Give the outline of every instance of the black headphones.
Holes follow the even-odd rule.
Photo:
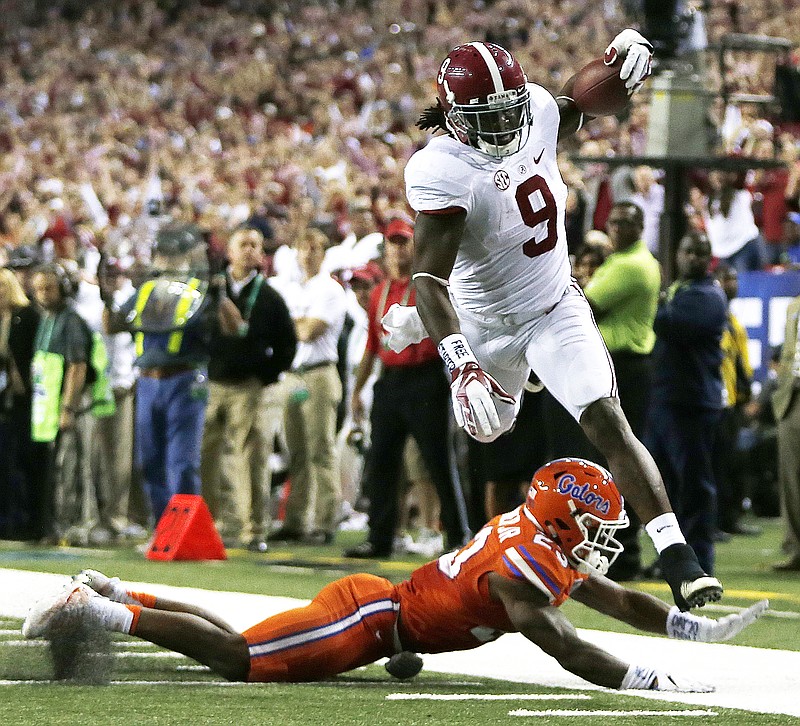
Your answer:
[[[55,263],[48,263],[38,267],[35,272],[37,273],[50,274],[56,277],[60,293],[63,299],[73,298],[77,294],[78,288],[78,283],[67,271],[62,265]]]

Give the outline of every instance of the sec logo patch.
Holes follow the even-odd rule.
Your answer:
[[[507,190],[510,186],[510,178],[508,173],[504,170],[500,170],[495,173],[494,178],[494,183],[497,188],[501,191]]]

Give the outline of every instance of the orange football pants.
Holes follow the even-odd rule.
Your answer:
[[[243,633],[249,647],[250,663],[249,682],[290,682],[318,680],[368,664],[394,653],[394,626],[399,608],[396,587],[386,579],[367,574],[354,574],[325,586],[309,605],[284,612],[264,620]]]

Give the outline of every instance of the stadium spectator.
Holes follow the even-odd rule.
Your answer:
[[[708,176],[709,191],[707,197],[699,196],[695,197],[700,203],[699,209],[711,244],[713,256],[741,272],[760,270],[764,263],[764,240],[755,222],[752,206],[753,198],[750,191],[741,187],[740,173],[714,170]]]
[[[13,272],[8,269],[0,269],[0,537],[7,539],[38,539],[41,535],[35,536],[34,527],[41,509],[42,483],[42,467],[35,464],[35,445],[31,439],[31,365],[34,353],[34,343],[40,315],[30,302]]]
[[[572,266],[572,272],[573,276],[583,290],[585,288],[598,268],[600,267],[607,257],[608,253],[599,247],[587,244],[583,244],[576,252]]]
[[[332,543],[338,521],[341,491],[338,469],[336,441],[336,425],[337,409],[342,396],[342,383],[337,370],[337,344],[345,319],[345,293],[341,285],[321,269],[329,238],[318,229],[309,227],[301,233],[295,244],[302,277],[302,282],[280,288],[295,324],[298,343],[296,354],[292,363],[289,384],[293,390],[286,408],[285,432],[289,461],[288,473],[290,485],[285,514],[281,527],[269,536],[270,541],[287,542],[304,540],[318,544]]]
[[[638,205],[642,210],[644,219],[642,237],[647,247],[653,255],[658,256],[660,248],[660,229],[661,217],[664,210],[665,196],[665,188],[657,182],[653,168],[642,165],[634,168],[632,178],[634,190],[629,200]]]
[[[264,241],[261,230],[246,226],[234,232],[227,243],[229,264],[225,274],[224,293],[220,302],[220,313],[229,318],[224,331],[219,325],[212,326],[209,366],[210,389],[201,449],[201,477],[204,496],[227,547],[247,547],[256,551],[266,551],[265,518],[270,485],[267,462],[273,444],[264,428],[267,419],[262,414],[262,398],[266,393],[266,387],[277,382],[279,375],[289,368],[296,352],[296,338],[294,326],[283,298],[266,281],[259,271]]]
[[[449,437],[449,392],[443,367],[433,342],[426,338],[397,354],[386,347],[381,320],[394,305],[405,306],[414,303],[417,297],[410,278],[413,255],[413,226],[403,218],[395,218],[387,225],[384,258],[388,279],[376,286],[370,297],[367,345],[357,372],[351,403],[354,420],[358,422],[364,418],[364,403],[360,395],[377,362],[382,363],[381,373],[374,386],[370,420],[370,445],[366,460],[364,488],[369,496],[369,533],[366,541],[345,551],[345,556],[360,558],[390,557],[398,522],[398,487],[403,465],[403,456],[409,435],[417,443],[423,464],[438,493],[447,547],[459,547],[468,537],[465,502],[453,463],[454,454]]]
[[[769,265],[784,264],[787,260],[787,240],[785,236],[785,223],[789,209],[787,202],[791,203],[792,192],[790,181],[800,170],[794,170],[798,163],[797,141],[790,134],[784,134],[779,139],[779,160],[786,164],[786,168],[766,169],[758,169],[753,172],[752,186],[755,196],[758,201],[757,208],[759,212],[757,222],[765,241],[765,262]],[[754,151],[754,157],[762,159],[773,159],[775,155],[774,145],[771,139],[764,139]]]
[[[33,639],[88,626],[135,636],[199,661],[230,681],[269,682],[318,681],[387,657],[386,671],[402,679],[415,676],[424,664],[418,654],[474,649],[509,632],[519,632],[574,675],[606,688],[690,692],[714,689],[660,668],[625,662],[582,638],[559,608],[568,598],[643,631],[684,640],[714,642],[731,639],[763,614],[770,604],[765,600],[717,620],[685,613],[646,593],[622,588],[602,575],[620,548],[613,533],[626,520],[621,498],[608,472],[588,462],[561,459],[537,471],[526,503],[491,520],[466,547],[421,566],[399,585],[371,574],[353,574],[329,584],[306,606],[274,615],[240,633],[204,608],[130,590],[130,586],[94,570],[84,570],[58,592],[35,603],[22,626],[23,636]],[[540,523],[559,520],[558,534]],[[589,533],[589,527],[599,527],[603,543]],[[585,497],[587,487],[595,494],[591,504]]]
[[[651,355],[655,340],[653,325],[661,283],[660,267],[647,245],[644,235],[645,218],[643,209],[631,201],[613,204],[606,227],[615,251],[597,268],[584,290],[614,365],[619,402],[635,436],[641,440],[644,433],[651,386]],[[638,578],[641,570],[641,549],[639,543],[640,521],[633,510],[629,514],[630,524],[618,534],[625,549],[609,571],[609,577],[619,581]]]
[[[778,571],[800,572],[800,434],[800,347],[800,296],[793,299],[788,306],[784,341],[778,369],[777,386],[772,398],[773,408],[778,425],[778,465],[784,535],[782,549],[787,558],[784,562],[775,565],[774,569]]]
[[[134,390],[137,375],[134,366],[136,354],[133,340],[127,332],[112,334],[103,333],[109,363],[108,374],[115,404],[113,413],[103,418],[102,422],[94,426],[95,456],[93,471],[96,490],[98,494],[99,524],[113,539],[122,540],[143,535],[144,531],[140,523],[131,520],[129,511],[133,481],[134,415]],[[118,264],[103,262],[103,271],[98,276],[101,297],[110,301],[113,306],[121,306],[134,292],[133,285]],[[141,493],[135,492],[134,503],[142,499]]]
[[[208,339],[212,316],[217,314],[213,291],[207,293],[199,276],[205,273],[205,246],[196,226],[173,223],[158,230],[154,266],[168,276],[148,279],[120,307],[110,296],[105,299],[104,324],[107,334],[132,332],[136,348],[136,365],[140,371],[136,386],[135,424],[136,460],[141,469],[144,489],[150,503],[153,523],[157,523],[172,496],[177,493],[200,495],[200,450],[208,392],[207,365],[209,354]]]
[[[710,242],[704,234],[692,233],[681,239],[676,258],[678,278],[664,294],[655,317],[654,326],[656,341],[653,353],[653,381],[645,442],[662,474],[679,522],[688,542],[694,549],[704,570],[710,573],[714,571],[714,534],[716,526],[716,492],[712,462],[713,441],[722,405],[722,383],[720,369],[722,358],[721,339],[727,319],[727,305],[723,292],[708,271],[711,255]]]
[[[54,544],[68,537],[80,536],[76,530],[86,530],[90,522],[85,492],[94,492],[90,466],[90,432],[87,419],[91,406],[86,397],[90,382],[92,336],[87,324],[75,311],[70,301],[74,293],[74,283],[60,266],[51,264],[39,267],[31,278],[35,299],[42,312],[37,329],[31,370],[33,391],[32,408],[32,437],[34,441],[50,443],[50,449],[44,499],[45,503],[43,519],[37,527],[43,534],[43,542]]]
[[[714,442],[714,475],[717,493],[717,524],[724,540],[726,534],[760,534],[761,528],[741,521],[746,493],[744,477],[746,466],[738,446],[739,436],[744,420],[744,407],[750,401],[753,372],[749,359],[747,331],[732,312],[730,302],[738,296],[738,272],[724,263],[715,268],[715,276],[725,293],[728,304],[727,318],[721,341],[723,355],[721,371],[723,386],[723,405]]]

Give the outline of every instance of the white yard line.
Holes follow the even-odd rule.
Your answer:
[[[527,717],[617,717],[623,716],[652,717],[678,716],[693,717],[718,716],[718,712],[707,710],[590,710],[553,710],[533,711],[525,709],[516,709],[508,712],[508,716]]]
[[[157,680],[153,681],[139,680],[133,680],[129,681],[121,680],[116,680],[103,685],[111,685],[122,686],[126,685],[143,686],[161,685],[178,686],[245,686],[252,687],[252,685],[244,682],[214,681],[203,681],[195,680],[189,681],[167,680]],[[60,684],[60,681],[38,680],[0,680],[0,686],[35,685],[43,685]]]
[[[634,691],[628,693],[644,698],[709,707],[728,707],[763,713],[774,713],[800,716],[800,652],[756,648],[723,644],[707,644],[582,629],[580,635],[626,661],[652,665],[716,687],[716,692],[692,694]],[[509,634],[476,650],[423,656],[426,670],[528,683],[587,692],[600,689],[559,668],[557,663],[518,634]],[[131,582],[133,589],[202,605],[226,618],[233,627],[242,630],[271,615],[308,602],[296,599],[173,587]],[[0,568],[0,617],[23,617],[32,603],[69,580],[64,576]]]
[[[445,694],[423,693],[393,693],[386,696],[386,700],[419,700],[442,701],[479,701],[528,700],[591,700],[592,696],[585,694],[572,693],[534,694]]]

